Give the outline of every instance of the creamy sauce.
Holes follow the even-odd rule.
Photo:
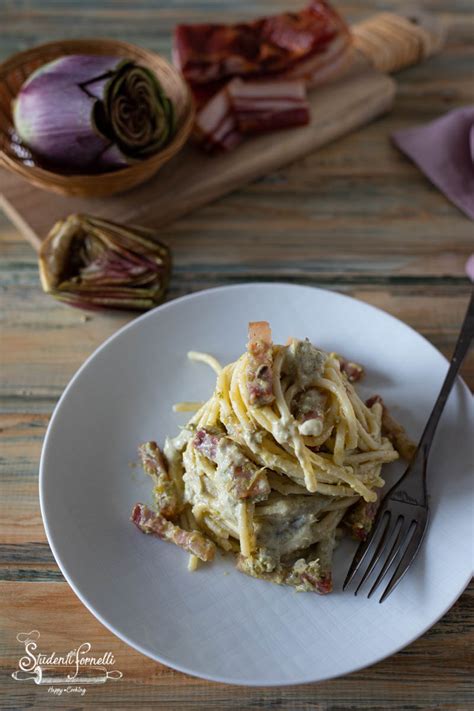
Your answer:
[[[320,510],[327,505],[327,501],[324,497],[316,495],[311,497],[298,495],[294,496],[281,496],[272,494],[269,501],[257,506],[255,512],[255,523],[257,531],[257,544],[265,548],[279,561],[281,557],[300,549],[306,548],[315,542],[314,526],[318,523]]]
[[[276,522],[272,520],[262,520],[257,526],[257,539],[258,543],[267,548],[279,559],[284,556],[297,550],[306,548],[313,543],[312,528],[313,524],[317,522],[316,514],[307,514]]]
[[[314,419],[309,419],[303,422],[298,425],[298,429],[300,433],[305,436],[318,436],[322,434],[323,430],[323,420],[319,418],[312,418]]]
[[[264,430],[259,430],[255,431],[251,430],[244,430],[242,434],[244,440],[247,445],[252,451],[261,447],[265,434]]]
[[[314,384],[317,378],[322,376],[325,363],[327,359],[327,354],[321,351],[311,344],[307,339],[303,341],[294,341],[287,347],[284,364],[284,371],[290,375],[304,391],[312,384]]]
[[[295,437],[297,428],[295,423],[293,419],[282,417],[273,425],[272,429],[272,433],[275,438],[280,444],[284,444],[292,441]]]

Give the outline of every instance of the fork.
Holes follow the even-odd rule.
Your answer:
[[[439,420],[455,381],[457,374],[474,336],[474,288],[463,324],[454,350],[449,369],[437,399],[428,420],[413,458],[403,475],[383,498],[376,516],[370,536],[360,544],[355,554],[343,585],[343,591],[360,571],[364,573],[355,591],[356,596],[362,586],[372,573],[379,562],[382,566],[368,594],[369,599],[379,586],[391,567],[395,569],[379,601],[381,603],[389,596],[413,562],[421,546],[429,519],[429,507],[426,482],[428,457]]]

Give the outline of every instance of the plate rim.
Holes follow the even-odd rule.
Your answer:
[[[60,409],[77,379],[97,355],[124,332],[132,329],[158,311],[164,311],[175,305],[190,301],[215,292],[228,291],[237,291],[250,288],[279,288],[313,291],[329,294],[333,297],[354,302],[378,313],[410,330],[416,337],[420,338],[449,365],[447,358],[425,337],[408,324],[382,309],[355,297],[333,290],[310,285],[279,281],[263,282],[243,282],[238,284],[224,285],[196,291],[166,302],[134,318],[109,336],[89,355],[71,377],[54,407],[43,441],[40,458],[38,483],[41,517],[47,540],[57,564],[70,588],[90,613],[108,630],[131,648],[158,663],[192,677],[223,684],[252,687],[286,687],[320,683],[352,674],[375,665],[398,653],[420,638],[450,610],[466,589],[474,574],[474,570],[468,571],[466,579],[461,588],[437,617],[403,643],[373,661],[352,667],[350,671],[325,675],[316,679],[310,676],[294,681],[253,681],[220,675],[207,674],[194,671],[183,665],[171,662],[161,655],[147,649],[139,643],[132,640],[118,630],[101,615],[88,600],[86,594],[80,590],[68,572],[56,549],[53,536],[50,531],[45,508],[46,469],[45,462],[47,450],[56,419],[60,416]],[[472,396],[471,392],[464,380],[458,376],[463,388]]]

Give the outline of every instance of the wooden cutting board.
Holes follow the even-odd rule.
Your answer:
[[[301,128],[271,133],[248,140],[231,153],[214,156],[205,155],[199,148],[189,145],[175,157],[150,181],[124,194],[100,199],[65,197],[43,191],[6,170],[0,170],[0,205],[15,224],[36,249],[57,220],[71,213],[83,212],[120,222],[158,228],[203,205],[267,173],[305,156],[320,147],[366,124],[390,108],[395,97],[396,83],[389,75],[375,69],[365,56],[354,49],[352,62],[344,75],[335,82],[310,91],[311,121],[309,125]]]

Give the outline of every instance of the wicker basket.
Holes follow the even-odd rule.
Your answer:
[[[193,102],[188,87],[176,69],[164,59],[155,53],[125,42],[106,39],[84,39],[52,42],[16,54],[0,65],[0,166],[8,169],[40,188],[67,195],[99,197],[125,191],[149,179],[163,165],[182,148],[191,131],[194,118]],[[72,54],[89,54],[128,57],[155,72],[165,91],[174,104],[176,116],[176,131],[172,140],[165,148],[149,158],[128,167],[111,172],[88,175],[67,175],[34,166],[28,166],[17,156],[11,144],[11,133],[13,129],[11,103],[26,78],[40,66],[61,56]]]

